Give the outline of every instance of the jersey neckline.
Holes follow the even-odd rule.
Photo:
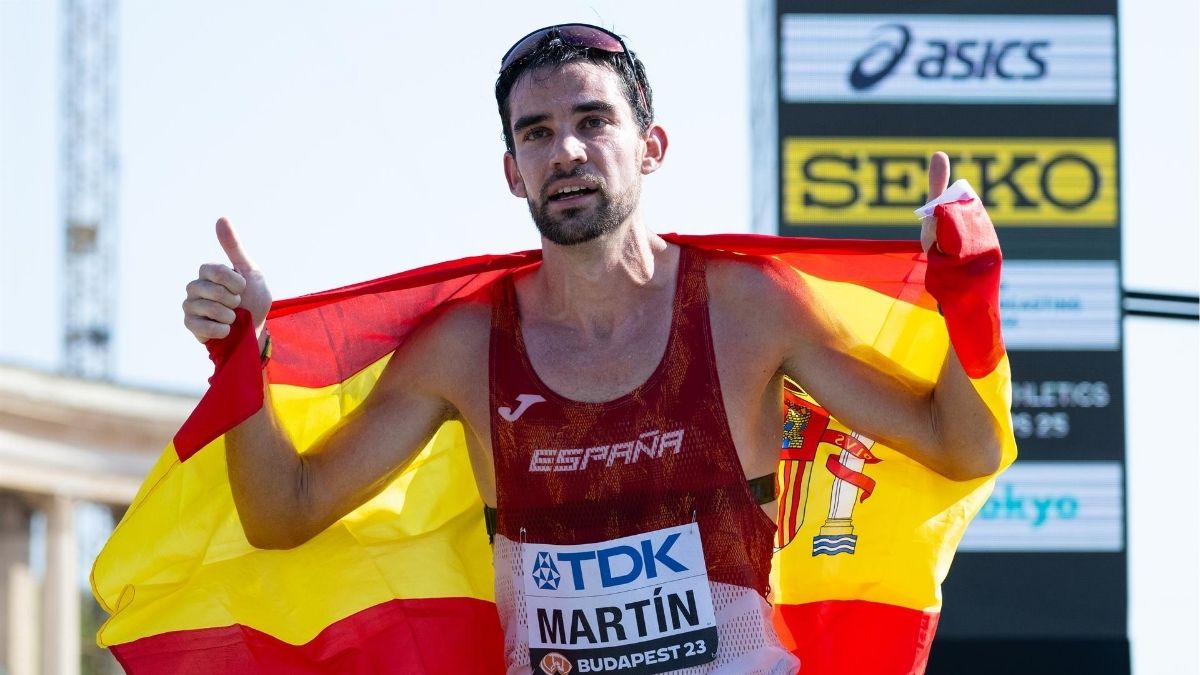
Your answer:
[[[623,394],[605,401],[579,401],[558,393],[543,380],[533,365],[526,347],[519,303],[516,292],[514,275],[507,275],[505,293],[512,309],[513,332],[520,364],[547,399],[563,404],[585,407],[613,407],[627,404],[639,398],[641,393],[661,380],[670,356],[677,344],[684,288],[684,279],[689,270],[692,252],[685,246],[679,246],[679,253],[672,304],[670,329],[666,345],[655,368],[646,379]]]

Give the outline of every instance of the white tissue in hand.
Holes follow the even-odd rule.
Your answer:
[[[939,196],[931,200],[923,206],[913,211],[916,215],[923,218],[933,215],[935,207],[940,204],[973,199],[978,198],[977,194],[969,184],[966,179],[958,179],[951,185]]]

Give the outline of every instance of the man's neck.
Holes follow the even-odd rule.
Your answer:
[[[646,229],[638,219],[633,218],[609,234],[588,242],[572,246],[561,246],[543,240],[543,263],[531,281],[527,298],[540,319],[570,326],[597,337],[612,333],[626,319],[645,312],[648,299],[658,297],[665,289],[672,296],[674,273],[678,258],[674,247]]]

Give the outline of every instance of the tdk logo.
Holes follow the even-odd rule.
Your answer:
[[[550,554],[546,552],[538,552],[531,575],[539,589],[548,590],[557,590],[561,577],[557,567],[553,561]]]
[[[849,84],[856,92],[869,90],[901,68],[912,68],[913,74],[921,80],[961,80],[994,78],[1002,80],[1039,80],[1047,75],[1046,51],[1050,46],[1050,40],[984,39],[927,39],[915,44],[910,27],[900,23],[882,25],[874,33],[876,41],[854,61],[849,77]]]
[[[588,590],[597,580],[599,587],[606,589],[626,585],[642,580],[656,580],[661,574],[685,572],[690,568],[671,555],[671,550],[680,537],[680,533],[673,533],[657,542],[649,538],[642,539],[634,545],[620,544],[588,550],[565,551],[554,554],[538,551],[532,572],[533,578],[539,589],[548,590],[557,590],[560,582],[559,565],[569,566],[573,589],[577,591]]]

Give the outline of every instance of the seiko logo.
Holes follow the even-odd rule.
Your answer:
[[[874,31],[877,41],[855,60],[849,75],[849,83],[854,90],[869,90],[901,67],[911,67],[918,78],[925,80],[961,80],[994,78],[1002,80],[1037,80],[1047,75],[1045,52],[1050,46],[1049,40],[931,39],[925,40],[911,50],[911,58],[906,61],[913,43],[911,29],[903,24],[895,23],[882,26]]]
[[[608,445],[601,445],[585,448],[557,449],[537,449],[533,451],[529,466],[530,472],[568,472],[585,470],[590,466],[612,467],[618,460],[626,464],[635,464],[643,458],[652,459],[661,458],[667,451],[676,454],[681,453],[684,429],[666,432],[652,431],[642,433],[634,440]]]
[[[936,147],[948,153],[956,178],[965,178],[974,186],[996,225],[1074,225],[1113,226],[1116,216],[1115,144],[1109,139],[957,139],[815,138],[793,137],[784,140],[784,215],[787,223],[844,225],[895,224],[912,222],[912,210],[926,202],[927,148]]]
[[[522,394],[517,396],[518,407],[514,410],[507,406],[500,407],[496,410],[500,416],[508,422],[514,422],[521,417],[528,408],[537,403],[546,401],[542,396],[534,394]]]
[[[1094,200],[1098,195],[1101,178],[1099,167],[1078,153],[1065,152],[1049,156],[1032,153],[1015,153],[1010,158],[984,152],[968,154],[950,154],[951,165],[975,164],[982,179],[978,193],[986,206],[1007,202],[1014,209],[1035,209],[1042,201],[1062,210],[1076,210]],[[919,206],[924,202],[901,196],[926,170],[924,155],[893,155],[847,152],[809,157],[802,165],[803,176],[812,184],[836,189],[808,191],[804,194],[805,205],[829,208],[845,208],[865,199],[871,207]],[[1071,170],[1083,180],[1067,187],[1058,178]]]

